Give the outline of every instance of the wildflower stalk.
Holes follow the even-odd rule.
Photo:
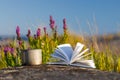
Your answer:
[[[57,30],[57,26],[55,26],[55,22],[52,17],[51,15],[50,17],[50,27],[52,31],[52,39],[51,43],[54,43],[52,44],[53,46],[51,47],[55,48],[58,44],[58,37]]]
[[[66,19],[64,17],[63,22],[63,31],[64,29],[63,39],[64,43],[66,43],[68,39],[67,28]]]

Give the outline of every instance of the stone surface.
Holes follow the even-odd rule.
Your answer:
[[[119,73],[111,72],[100,71],[95,69],[88,69],[77,67],[68,66],[52,65],[41,65],[37,66],[24,66],[18,67],[8,68],[0,70],[0,80],[120,80],[120,75]]]

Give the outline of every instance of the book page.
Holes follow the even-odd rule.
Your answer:
[[[55,58],[57,58],[66,62],[67,62],[67,61],[66,57],[59,52],[57,51],[59,50],[55,50],[55,51],[51,56]]]
[[[73,52],[73,50],[70,44],[61,44],[63,45],[59,45],[58,48],[66,57],[68,61],[69,62],[70,62]]]
[[[78,55],[84,46],[83,44],[79,43],[78,42],[73,52],[73,54],[72,59]]]
[[[96,68],[93,60],[82,60],[80,61],[79,61],[75,63],[72,64],[74,65],[86,67]],[[76,65],[76,63],[77,63],[77,64]]]
[[[86,49],[80,53],[75,56],[74,58],[79,58],[80,57],[89,50],[88,48]]]
[[[53,52],[59,54],[61,56],[65,59],[66,59],[67,62],[67,59],[65,55],[58,49],[57,49]]]
[[[87,49],[83,51],[75,57],[73,58],[71,63],[78,61],[79,61],[83,58],[90,55],[92,53],[89,53],[84,55],[82,55],[90,49]]]
[[[90,53],[80,56],[78,56],[75,58],[75,62],[76,61],[83,59],[88,56],[92,54]]]
[[[73,55],[70,62],[71,63],[75,61],[75,58],[80,52],[84,46],[83,44],[79,43],[78,42],[73,52]]]

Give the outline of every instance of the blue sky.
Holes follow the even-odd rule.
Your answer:
[[[83,33],[89,34],[92,31],[96,31],[96,28],[99,30],[97,31],[99,34],[108,33],[114,33],[118,31],[120,31],[120,0],[0,0],[0,35],[15,35],[15,30],[17,25],[19,25],[21,29],[21,33],[24,34],[28,33],[27,32],[28,27],[29,28],[35,33],[35,31],[38,27],[42,27],[47,26],[45,27],[49,28],[49,16],[52,15],[55,20],[58,27],[58,31],[61,32],[62,28],[62,19],[65,18],[66,18],[69,30],[73,32],[75,32],[79,34],[82,32]],[[89,30],[89,25],[88,24],[92,25],[90,27],[91,27]],[[94,27],[96,26],[98,27]]]

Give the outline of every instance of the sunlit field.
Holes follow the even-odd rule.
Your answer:
[[[119,47],[120,40],[120,36],[118,33],[114,34],[99,36],[94,36],[96,35],[90,36],[78,34],[74,34],[69,31],[69,26],[67,26],[66,19],[63,19],[63,27],[60,28],[63,28],[62,34],[60,34],[57,32],[58,30],[55,23],[55,22],[51,15],[50,18],[50,27],[51,33],[50,35],[47,31],[47,29],[45,26],[43,29],[39,28],[36,30],[36,34],[31,34],[31,30],[29,28],[26,32],[26,36],[28,40],[27,41],[23,39],[22,39],[20,31],[20,26],[17,26],[16,29],[16,35],[15,39],[10,40],[10,41],[6,43],[8,44],[4,44],[0,46],[0,69],[10,67],[18,66],[22,66],[21,59],[20,55],[21,57],[22,50],[30,49],[34,49],[39,48],[37,49],[42,49],[43,64],[45,64],[48,62],[49,62],[51,56],[50,56],[54,51],[57,46],[57,45],[67,43],[71,44],[73,47],[74,48],[77,42],[80,42],[86,45],[84,46],[89,48],[95,63],[95,65],[97,69],[105,71],[120,72],[120,51]],[[43,30],[43,34],[42,32]]]

